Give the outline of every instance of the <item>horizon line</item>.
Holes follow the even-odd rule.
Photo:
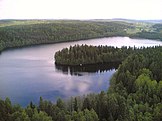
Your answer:
[[[103,19],[101,18],[96,18],[92,19],[94,18],[90,19],[78,19],[72,18],[74,19],[66,18],[56,18],[58,19],[52,18],[0,18],[0,20],[127,20],[142,21],[162,21],[162,19],[136,19],[122,18],[106,18],[108,19],[104,18]]]

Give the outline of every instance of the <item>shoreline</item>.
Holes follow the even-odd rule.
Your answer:
[[[107,36],[103,37],[97,37],[85,39],[71,40],[60,41],[52,42],[43,43],[35,44],[24,45],[22,46],[8,47],[1,50],[0,51],[0,55],[3,51],[15,49],[24,48],[32,46],[47,45],[51,44],[64,43],[72,42],[83,41],[94,39],[110,38],[119,37],[128,37],[132,39],[145,39],[149,40],[162,41],[159,39],[153,39],[143,38],[137,37],[123,36],[108,36],[110,37]]]

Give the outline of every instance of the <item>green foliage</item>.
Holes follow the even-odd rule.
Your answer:
[[[68,20],[64,21],[64,20],[32,20],[10,20],[2,21],[1,19],[0,24],[0,51],[7,48],[18,47],[48,43],[53,43],[69,41],[83,40],[87,39],[96,38],[106,37],[119,36],[124,36],[142,38],[154,39],[158,39],[162,40],[162,31],[161,24],[156,24],[151,26],[150,24],[141,24],[139,28],[139,24],[134,24],[129,22],[101,21],[78,21],[72,20],[74,21]],[[134,31],[136,32],[131,32],[129,31]],[[135,30],[140,29],[137,31]]]
[[[130,36],[130,37],[139,38],[153,39],[155,39],[162,40],[162,33],[160,32],[153,32],[141,31],[143,32],[139,32]],[[161,30],[162,30],[162,29],[161,28]]]
[[[28,115],[26,114],[25,110],[20,110],[22,111],[17,111],[12,114],[11,117],[11,121],[30,121],[30,119]]]
[[[36,21],[38,22],[32,21],[24,21],[24,25],[22,21],[16,21],[17,23],[19,22],[19,24],[8,23],[2,22],[5,26],[1,25],[0,30],[0,51],[6,48],[15,47],[19,47],[23,46],[39,44],[50,43],[63,42],[68,41],[81,40],[93,38],[107,37],[114,36],[126,36],[126,32],[123,30],[131,27],[131,24],[127,23],[127,24],[111,22],[107,22],[87,21],[63,21],[59,20],[61,21]]]
[[[140,49],[135,48],[131,48],[131,47],[128,48],[123,46],[122,48],[107,46],[97,46],[79,45],[75,45],[74,47],[70,46],[70,48],[65,48],[60,51],[56,52],[54,58],[55,56],[55,63],[58,65],[67,65],[74,66],[92,64],[99,64],[112,63],[116,62],[117,63],[121,62],[127,57],[134,52],[138,51]]]
[[[162,71],[161,70],[162,62],[161,57],[162,47],[154,47],[150,48],[146,48],[139,52],[129,56],[122,64],[119,68],[117,72],[112,79],[111,92],[115,92],[127,98],[127,101],[124,103],[128,106],[129,112],[126,113],[131,116],[127,118],[130,120],[144,120],[148,121],[157,120],[161,120],[161,110],[160,112],[162,100],[160,92],[162,88],[161,86],[162,74],[161,76]],[[121,93],[124,89],[127,93]],[[134,89],[132,91],[130,87]]]
[[[86,109],[83,111],[77,111],[79,112],[74,111],[72,115],[72,120],[77,121],[99,121],[98,117],[96,113],[93,109],[91,110]]]
[[[39,114],[37,110],[34,110],[34,115],[33,113],[32,121],[52,121],[52,118],[48,116],[45,112],[40,111]]]
[[[85,56],[84,60],[89,60],[85,57],[87,57],[93,60],[91,55],[93,55],[93,58],[97,58],[98,55],[104,58],[97,60],[105,60],[112,61],[120,58],[122,62],[117,71],[111,80],[111,84],[107,92],[102,91],[98,94],[90,94],[85,96],[79,97],[73,97],[66,101],[59,99],[55,103],[45,100],[40,96],[40,101],[38,107],[31,102],[26,108],[22,108],[18,105],[13,106],[8,97],[4,100],[0,99],[0,121],[63,121],[161,121],[162,119],[162,47],[160,46],[150,47],[144,48],[127,48],[123,47],[121,48],[106,47],[102,46],[96,47],[83,45],[79,46],[70,47],[70,49],[64,49],[59,53],[63,52],[63,56],[69,56],[70,52],[77,53],[84,53],[82,54],[71,54],[71,56]],[[110,53],[112,54],[111,59],[110,58]]]
[[[0,121],[52,121],[52,118],[51,117],[47,115],[47,113],[40,111],[38,113],[38,109],[37,108],[28,106],[26,109],[21,108],[19,105],[15,105],[13,106],[12,107],[11,102],[9,98],[5,98],[7,99],[4,101],[0,99]]]

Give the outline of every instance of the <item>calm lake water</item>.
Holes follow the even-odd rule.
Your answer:
[[[103,90],[107,90],[109,86],[109,81],[115,72],[115,68],[111,67],[107,68],[103,68],[100,70],[96,70],[96,67],[89,67],[89,69],[84,68],[80,69],[76,69],[74,68],[70,70],[70,68],[56,67],[54,63],[54,54],[55,52],[71,45],[79,44],[96,45],[105,45],[121,47],[122,46],[134,46],[138,47],[143,46],[149,46],[162,45],[162,42],[153,40],[139,39],[131,39],[127,37],[114,37],[110,38],[106,38],[86,40],[83,41],[61,43],[55,44],[41,45],[21,48],[15,49],[6,50],[0,54],[0,98],[5,99],[3,98],[9,97],[13,104],[19,104],[25,107],[31,101],[38,103],[40,95],[45,99],[50,100],[54,102],[60,97],[64,99],[73,96],[86,94],[91,93],[97,93]]]

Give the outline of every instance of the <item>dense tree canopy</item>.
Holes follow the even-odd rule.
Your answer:
[[[85,39],[96,38],[104,37],[117,36],[126,36],[126,32],[123,30],[132,26],[128,23],[126,24],[110,22],[103,22],[83,21],[63,21],[59,20],[61,21],[43,21],[40,23],[27,24],[23,24],[4,26],[0,27],[0,50],[7,48],[14,47],[19,47],[29,45],[41,44],[46,43],[52,43],[70,41]],[[6,22],[2,23],[5,24],[5,23]],[[25,20],[24,23],[26,22]]]
[[[123,36],[134,37],[152,39],[158,39],[162,40],[162,29],[161,24],[154,24],[152,25],[144,23],[137,23],[114,21],[93,21],[61,20],[5,20],[1,20],[0,23],[0,51],[7,48],[15,47],[19,47],[32,45],[48,43],[52,43],[70,41],[82,40],[86,39],[95,38],[107,37],[118,36]]]
[[[110,63],[117,62],[122,62],[127,56],[136,51],[138,51],[138,49],[137,48],[125,47],[124,46],[120,48],[111,46],[101,46],[103,45],[96,47],[98,46],[79,45],[72,46],[71,45],[69,49],[67,48],[62,49],[62,50],[55,53],[55,63],[61,65],[71,65],[71,66],[75,65],[79,65],[96,64]]]
[[[138,51],[129,55],[122,63],[113,77],[112,76],[111,84],[107,92],[102,91],[98,94],[89,94],[85,96],[72,97],[68,100],[64,101],[60,99],[55,103],[45,100],[41,97],[40,98],[39,105],[35,105],[31,102],[26,108],[22,108],[18,105],[13,106],[8,98],[5,100],[0,100],[0,108],[1,106],[0,115],[0,121],[17,121],[21,120],[28,121],[52,121],[50,120],[57,121],[161,121],[162,119],[162,58],[162,47],[158,46],[156,47],[152,47],[137,49]]]
[[[101,46],[96,47],[84,45],[80,46],[76,45],[76,46],[64,49],[61,51],[57,52],[55,56],[57,64],[73,65],[88,64],[92,64],[101,63],[99,64],[114,62],[122,62],[111,80],[111,84],[107,92],[102,91],[98,94],[89,94],[85,96],[72,97],[68,100],[63,101],[62,99],[58,99],[56,103],[45,100],[41,97],[38,105],[35,105],[31,102],[25,109],[18,105],[13,105],[8,97],[4,100],[0,99],[0,121],[73,121],[162,121],[162,47],[132,48],[128,47],[117,48],[113,47]],[[162,25],[160,24],[140,26],[134,25],[133,23],[100,21],[48,21],[47,20],[34,22],[34,21],[25,22],[27,21],[0,21],[0,51],[7,48],[46,43],[52,43],[77,40],[101,37],[120,36],[126,36],[153,39],[158,39],[162,40]]]

